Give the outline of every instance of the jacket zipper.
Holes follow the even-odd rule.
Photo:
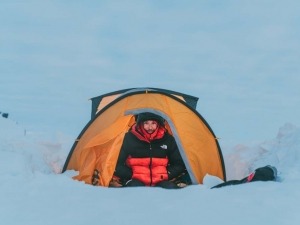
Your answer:
[[[149,166],[150,174],[150,186],[152,186],[152,147],[150,142],[150,162]]]

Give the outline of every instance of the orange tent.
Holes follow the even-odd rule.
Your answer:
[[[193,184],[202,184],[204,175],[208,174],[216,176],[225,181],[226,179],[225,168],[222,153],[218,141],[209,125],[201,115],[196,111],[197,97],[192,96],[181,93],[163,89],[151,88],[134,88],[113,92],[93,98],[92,99],[92,117],[80,134],[74,144],[68,156],[63,169],[63,172],[67,170],[75,170],[80,172],[74,179],[83,181],[88,184],[91,184],[93,172],[96,168],[100,173],[99,185],[104,186],[108,186],[113,175],[124,136],[131,126],[135,121],[135,115],[144,112],[151,112],[159,115],[165,119],[168,129],[175,139]]]

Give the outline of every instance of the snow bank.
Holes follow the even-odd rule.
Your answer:
[[[292,124],[288,123],[279,129],[277,136],[274,139],[262,142],[253,146],[248,146],[240,144],[235,146],[229,153],[224,155],[227,174],[228,174],[228,179],[240,179],[246,176],[251,172],[257,168],[266,165],[272,165],[278,168],[279,175],[279,179],[295,179],[299,177],[300,167],[300,128]]]
[[[43,133],[34,133],[30,132],[12,120],[0,118],[0,153],[1,155],[0,172],[2,176],[7,176],[26,175],[26,177],[37,171],[48,174],[51,173],[60,173],[70,148],[71,138],[61,134],[57,134],[56,137],[49,140],[49,137],[46,138]]]

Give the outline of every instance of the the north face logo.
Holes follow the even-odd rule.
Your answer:
[[[167,145],[163,145],[159,147],[163,148],[161,149],[167,149]]]

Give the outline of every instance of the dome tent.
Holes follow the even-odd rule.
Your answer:
[[[80,172],[74,179],[83,181],[88,184],[92,183],[93,170],[97,169],[100,174],[99,185],[104,186],[108,186],[113,175],[124,136],[135,121],[135,116],[140,113],[145,112],[152,112],[162,117],[166,122],[166,126],[175,139],[184,162],[193,184],[202,184],[203,178],[206,174],[216,176],[225,181],[226,179],[225,168],[222,153],[218,141],[209,125],[205,120],[196,110],[196,106],[198,98],[178,92],[163,89],[151,88],[132,88],[118,91],[92,98],[92,112],[91,119],[83,129],[74,143],[63,168],[63,172],[67,170],[75,170]]]

